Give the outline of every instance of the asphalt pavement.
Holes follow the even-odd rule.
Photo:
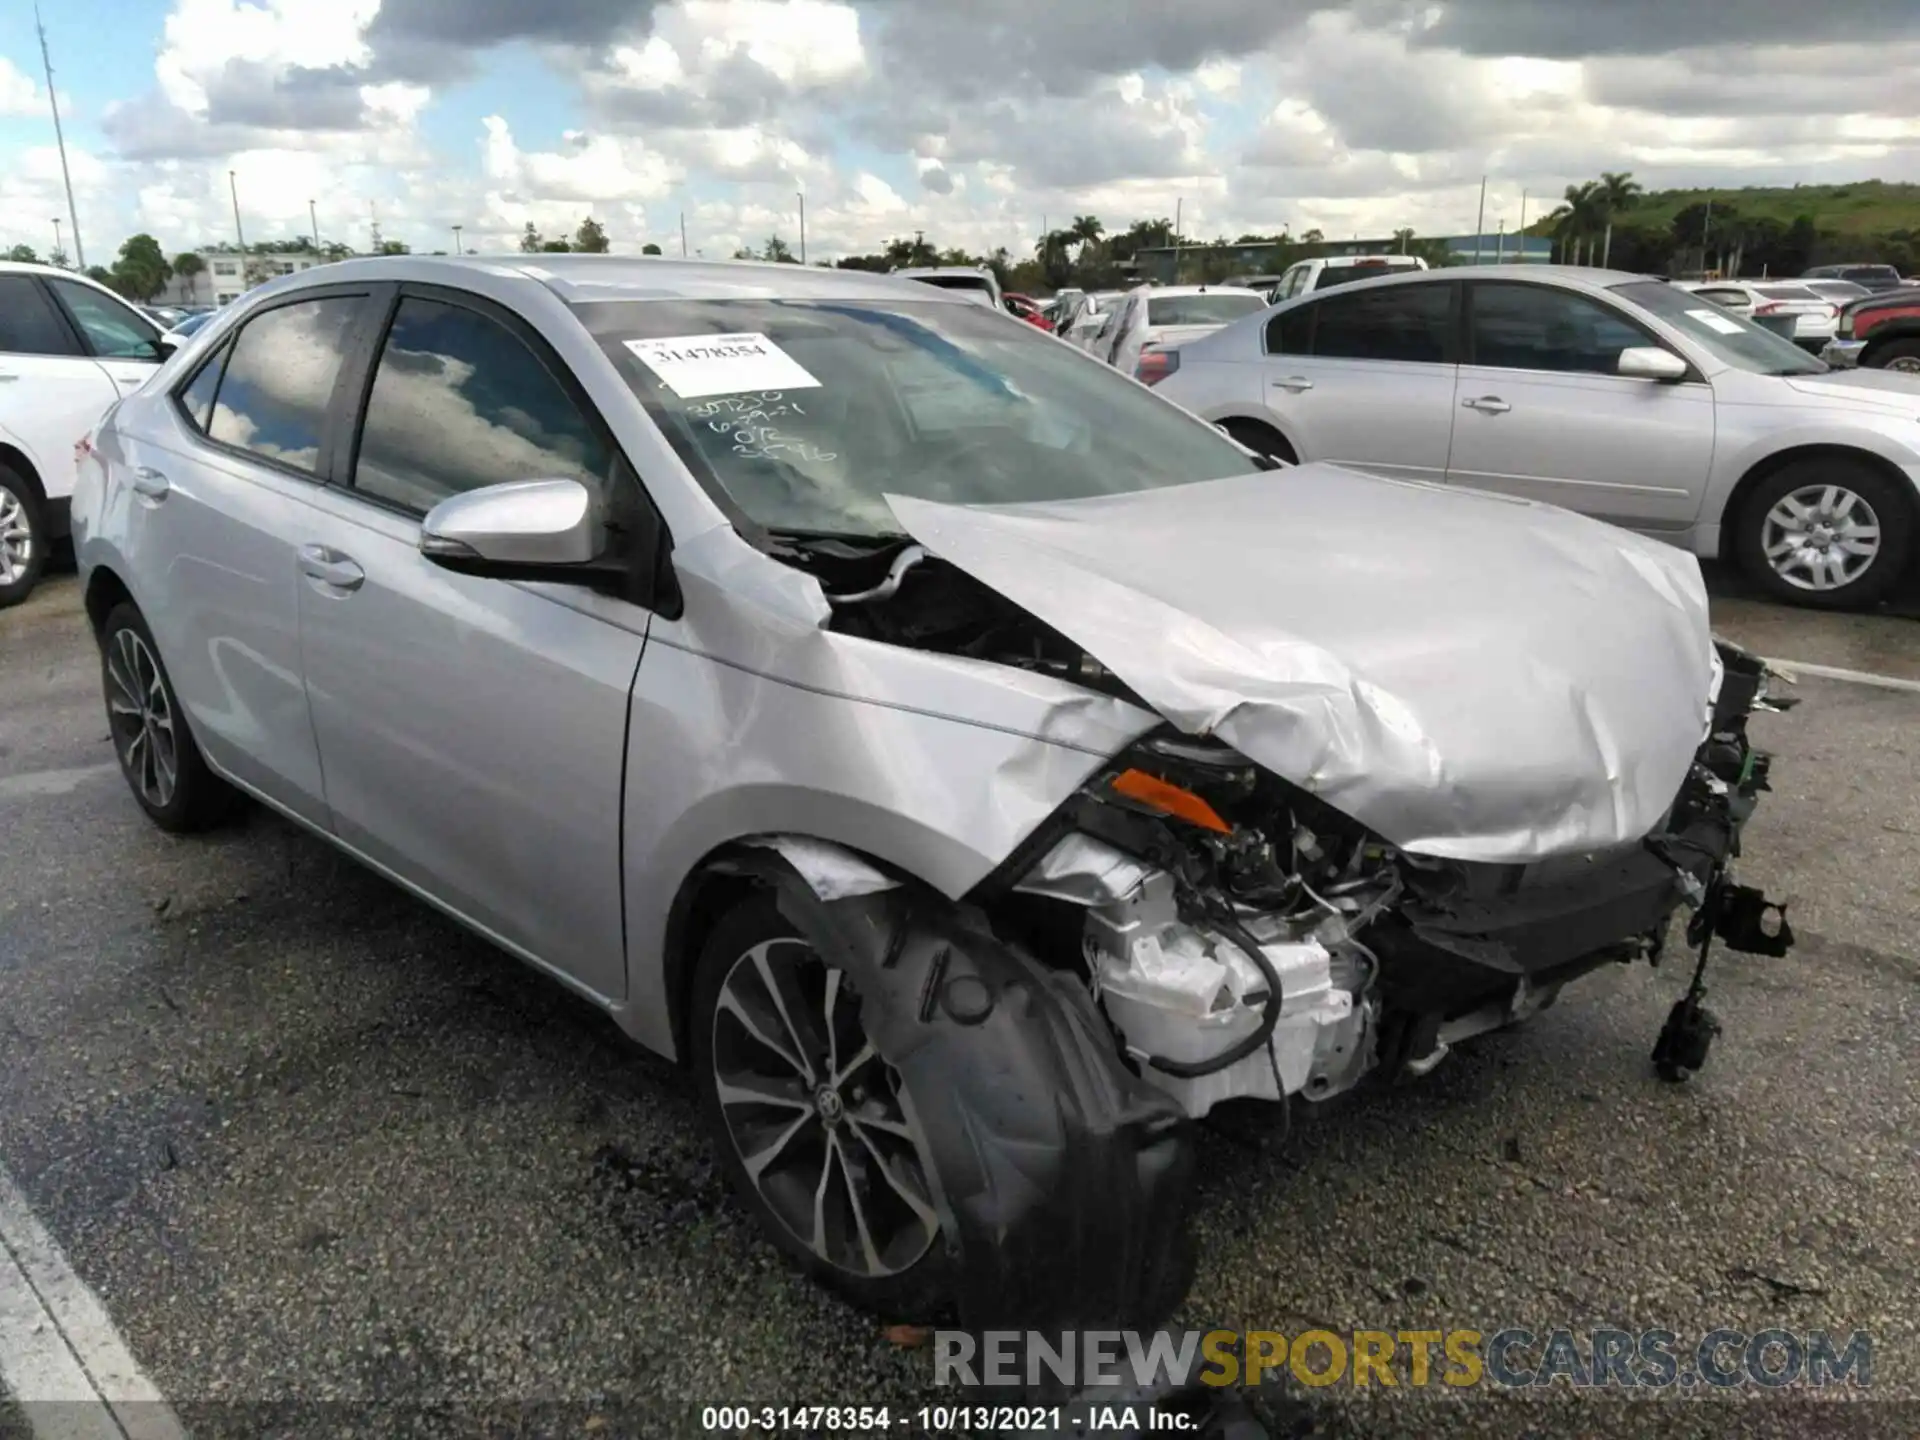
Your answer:
[[[0,1161],[106,1309],[138,1362],[194,1434],[697,1434],[704,1404],[926,1404],[931,1362],[785,1266],[728,1197],[682,1077],[637,1052],[596,1012],[291,826],[261,811],[214,837],[175,840],[144,821],[114,767],[76,581],[67,574],[0,619]],[[1842,1401],[1740,1390],[1654,1399],[1554,1388],[1540,1396],[1336,1388],[1295,1391],[1297,1434],[1920,1433],[1920,1168],[1915,1161],[1920,1023],[1920,694],[1805,678],[1797,710],[1756,720],[1776,784],[1750,829],[1742,877],[1788,898],[1800,946],[1785,960],[1727,956],[1714,968],[1711,1002],[1726,1028],[1707,1068],[1684,1087],[1656,1081],[1647,1054],[1686,969],[1607,969],[1522,1028],[1466,1045],[1422,1082],[1358,1096],[1283,1139],[1207,1129],[1191,1211],[1200,1236],[1200,1273],[1177,1324],[1280,1330],[1587,1328],[1869,1332],[1873,1386]],[[1722,585],[1723,630],[1777,657],[1920,679],[1920,631],[1911,612],[1837,618],[1773,607]],[[0,1398],[0,1438],[23,1428]]]

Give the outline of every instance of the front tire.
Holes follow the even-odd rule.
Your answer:
[[[1875,347],[1862,362],[1869,367],[1887,369],[1903,373],[1920,374],[1920,339],[1905,339],[1894,341]]]
[[[1914,498],[1868,463],[1844,458],[1811,458],[1789,462],[1761,480],[1742,505],[1735,532],[1736,555],[1745,573],[1774,599],[1823,610],[1864,608],[1880,600],[1902,576],[1913,553]]]
[[[146,622],[134,605],[122,602],[110,611],[101,629],[102,675],[110,732],[119,764],[138,804],[152,821],[168,832],[185,833],[207,829],[229,818],[237,807],[238,794],[207,767],[197,747]]]
[[[34,487],[14,469],[0,464],[0,609],[22,603],[34,588],[45,566],[49,544],[44,508]]]
[[[949,1295],[941,1228],[925,1177],[924,1147],[899,1075],[875,1051],[860,1016],[861,1001],[846,972],[828,964],[781,914],[769,895],[758,894],[722,918],[706,940],[693,977],[690,1051],[704,1116],[736,1193],[772,1241],[802,1269],[870,1311],[895,1320],[931,1319],[945,1308]]]

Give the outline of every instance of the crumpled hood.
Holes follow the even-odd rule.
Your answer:
[[[970,507],[889,495],[892,511],[913,538],[1080,644],[1183,732],[1214,735],[1410,852],[1467,860],[1518,862],[1629,843],[1652,831],[1672,802],[1704,737],[1718,668],[1697,561],[1681,551],[1552,507],[1440,486],[1382,479],[1323,463],[1108,498]]]

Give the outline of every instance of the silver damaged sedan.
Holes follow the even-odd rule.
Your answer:
[[[1597,965],[1655,957],[1681,909],[1695,977],[1655,1044],[1654,1067],[1671,1080],[1698,1069],[1718,1028],[1700,1001],[1710,945],[1779,953],[1791,932],[1727,867],[1768,769],[1744,732],[1768,679],[1759,661],[1712,639],[1696,561],[1676,549],[1534,502],[1261,458],[1142,386],[1016,320],[908,280],[789,267],[545,256],[504,261],[399,257],[344,263],[262,287],[212,321],[86,438],[73,522],[113,739],[136,803],[169,831],[214,825],[247,796],[310,830],[603,1008],[639,1044],[689,1066],[741,1202],[799,1265],[895,1318],[957,1308],[969,1325],[1145,1324],[1178,1301],[1191,1271],[1184,1212],[1193,1122],[1224,1103],[1309,1107],[1373,1078],[1423,1074],[1465,1038],[1527,1017]]]

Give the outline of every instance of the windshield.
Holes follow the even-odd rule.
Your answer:
[[[1266,308],[1266,301],[1256,293],[1238,293],[1229,291],[1199,294],[1153,296],[1148,300],[1147,325],[1158,326],[1222,325],[1242,316]]]
[[[1694,293],[1657,281],[1634,281],[1611,287],[1613,293],[1675,327],[1726,364],[1751,373],[1777,375],[1822,373],[1829,367],[1784,338],[1723,309]]]
[[[1314,289],[1325,289],[1360,280],[1376,278],[1397,270],[1408,270],[1420,268],[1413,260],[1374,259],[1356,263],[1330,263],[1322,270]]]
[[[1127,493],[1247,473],[1260,467],[1218,431],[1154,397],[1138,383],[1029,327],[974,307],[939,301],[750,299],[581,302],[574,309],[697,479],[765,528],[877,536],[900,533],[883,496],[889,492],[954,503],[1008,503]]]

